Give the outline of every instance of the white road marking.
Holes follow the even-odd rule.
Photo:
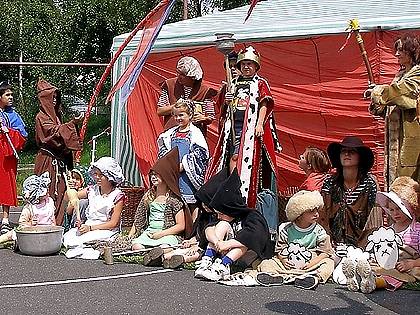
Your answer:
[[[168,272],[172,272],[172,269],[163,269],[159,270],[144,272],[118,275],[88,278],[71,279],[54,281],[42,282],[29,283],[15,284],[4,285],[0,286],[0,289],[14,288],[31,287],[35,287],[52,285],[56,285],[87,282],[115,279],[128,278],[141,276],[155,274]]]

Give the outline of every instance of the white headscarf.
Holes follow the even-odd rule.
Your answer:
[[[32,175],[25,179],[23,183],[23,191],[25,200],[31,204],[37,204],[41,198],[47,195],[49,186],[51,182],[48,171],[39,176]]]
[[[91,163],[90,167],[89,168],[89,172],[92,173],[93,169],[94,168],[95,168],[99,169],[102,174],[110,181],[114,182],[118,185],[122,183],[124,181],[124,177],[121,166],[118,163],[114,158],[110,157],[103,157],[101,158],[95,162]]]
[[[185,56],[187,57],[183,57],[178,61],[177,66],[177,70],[187,76],[192,78],[196,80],[201,80],[203,76],[203,71],[197,59],[194,58],[189,56]]]

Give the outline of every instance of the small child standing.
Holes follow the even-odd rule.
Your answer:
[[[199,128],[192,124],[192,119],[194,116],[194,105],[191,101],[180,99],[173,108],[172,114],[177,124],[178,125],[162,133],[158,138],[158,159],[167,154],[172,148],[177,147],[179,152],[179,159],[180,163],[179,168],[180,173],[179,186],[182,196],[189,206],[194,220],[197,214],[196,207],[196,200],[194,194],[204,184],[204,177],[207,167],[209,156],[209,152],[207,143],[202,133]]]
[[[271,257],[272,253],[270,245],[270,238],[267,223],[261,213],[254,209],[248,208],[240,191],[241,185],[241,181],[236,168],[235,168],[231,175],[222,183],[212,199],[209,206],[214,209],[218,216],[219,222],[212,226],[206,228],[205,233],[208,244],[199,267],[195,272],[195,277],[216,281],[222,280],[230,275],[230,266],[235,262],[248,256],[249,260],[254,260],[244,264],[249,265],[257,259],[264,259]]]
[[[28,136],[25,125],[21,117],[15,110],[13,106],[13,93],[11,85],[7,82],[1,82],[0,85],[0,184],[2,189],[0,191],[0,206],[3,212],[1,222],[0,235],[9,232],[12,228],[9,219],[10,206],[17,206],[17,197],[16,180],[18,160],[13,149],[20,151],[23,147]]]
[[[295,286],[305,289],[312,289],[316,287],[319,282],[325,283],[333,273],[334,267],[333,255],[330,239],[323,227],[316,222],[319,216],[318,212],[324,205],[322,195],[317,191],[308,191],[302,190],[293,195],[288,202],[286,206],[286,214],[289,222],[284,223],[279,226],[278,238],[275,250],[276,256],[271,259],[263,261],[257,268],[259,272],[256,277],[257,281],[263,285],[280,285],[284,283],[290,283],[294,282]],[[302,264],[296,263],[303,260]]]
[[[56,224],[54,215],[55,211],[54,203],[51,197],[49,197],[48,191],[51,181],[49,177],[49,173],[46,172],[39,176],[33,174],[24,180],[23,185],[23,192],[26,203],[23,208],[19,220],[19,226],[28,227],[26,226],[47,225],[54,225]],[[12,230],[0,236],[0,243],[12,240],[16,240],[16,234],[14,230]]]

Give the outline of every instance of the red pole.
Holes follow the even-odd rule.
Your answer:
[[[151,11],[145,17],[136,27],[130,34],[119,48],[107,66],[99,81],[95,87],[94,91],[90,99],[80,132],[80,138],[83,143],[86,132],[88,120],[89,120],[92,107],[95,105],[98,96],[103,87],[104,83],[111,71],[116,61],[128,44],[137,33],[143,27],[145,23],[163,4],[164,0],[163,0]],[[75,155],[75,159],[76,163],[80,162],[81,155],[81,151],[77,151]]]

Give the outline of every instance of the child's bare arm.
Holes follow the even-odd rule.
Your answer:
[[[322,260],[329,257],[329,255],[325,253],[321,253],[321,254],[311,259],[306,265],[303,269],[308,269],[314,266],[320,262]]]
[[[260,104],[257,123],[255,130],[255,135],[258,137],[262,136],[264,132],[264,124],[266,116],[267,110],[267,101],[265,100],[263,100]]]

